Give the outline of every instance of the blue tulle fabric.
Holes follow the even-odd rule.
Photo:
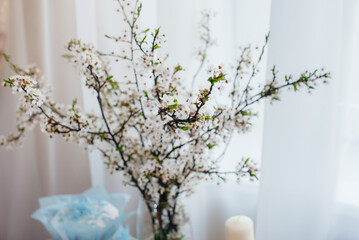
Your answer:
[[[37,211],[32,214],[32,218],[36,219],[42,222],[48,231],[52,236],[54,240],[76,240],[80,239],[93,240],[132,240],[128,226],[123,226],[123,222],[134,213],[124,214],[124,209],[130,198],[129,194],[120,193],[108,194],[103,186],[100,186],[89,189],[81,194],[77,195],[61,195],[46,197],[39,199],[40,207]]]

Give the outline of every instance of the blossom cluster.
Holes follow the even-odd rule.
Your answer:
[[[69,62],[81,72],[84,76],[86,80],[86,84],[89,88],[94,87],[97,81],[102,82],[106,80],[107,76],[106,71],[107,71],[106,66],[99,58],[94,46],[91,44],[81,42],[81,40],[74,39],[69,42],[67,46],[68,54],[64,55],[69,59]]]
[[[42,93],[37,87],[38,83],[34,79],[29,76],[27,76],[15,75],[6,80],[4,80],[4,86],[7,86],[7,84],[12,88],[14,93],[17,92],[24,92],[26,97],[32,104],[38,106],[36,107],[40,107],[45,101],[45,97]]]

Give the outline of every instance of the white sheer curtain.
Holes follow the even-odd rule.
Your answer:
[[[164,52],[170,53],[169,62],[183,65],[189,77],[199,65],[193,58],[198,42],[197,24],[202,9],[210,9],[217,13],[212,25],[216,45],[209,53],[209,59],[215,64],[223,64],[228,67],[238,52],[236,47],[249,44],[261,45],[267,32],[271,30],[268,61],[263,61],[262,73],[257,80],[262,82],[266,77],[265,67],[276,64],[281,74],[299,73],[304,69],[312,69],[324,66],[333,74],[333,79],[328,86],[321,86],[310,95],[306,93],[282,94],[283,101],[273,105],[257,106],[260,116],[251,132],[244,137],[235,136],[223,163],[223,168],[230,168],[240,156],[250,156],[262,162],[262,174],[260,184],[243,183],[239,185],[231,181],[219,187],[212,183],[202,184],[186,204],[192,220],[194,239],[213,240],[224,239],[224,221],[232,215],[245,214],[253,218],[256,225],[256,236],[258,240],[297,239],[319,240],[330,239],[359,239],[359,194],[357,189],[359,164],[359,131],[357,125],[359,114],[358,82],[359,48],[359,8],[357,0],[259,0],[255,1],[239,0],[145,0],[142,25],[152,27],[160,25],[168,40]],[[129,211],[137,206],[136,190],[122,187],[120,174],[108,175],[96,153],[92,153],[88,164],[86,154],[59,139],[50,142],[36,131],[28,136],[23,149],[12,152],[0,151],[0,239],[44,239],[47,235],[39,223],[28,217],[37,207],[37,197],[52,194],[81,192],[92,184],[104,184],[111,191],[127,191],[134,195]],[[82,91],[85,109],[92,110],[88,95],[80,85],[77,74],[60,58],[65,43],[75,36],[94,43],[102,50],[116,48],[103,38],[104,33],[116,34],[123,29],[120,16],[113,10],[116,3],[110,0],[67,0],[59,1],[37,0],[10,0],[8,36],[6,42],[6,52],[21,64],[36,62],[44,72],[46,78],[56,87],[55,96],[57,100],[68,103]],[[7,90],[0,88],[0,134],[13,127],[15,100]],[[9,76],[9,72],[4,66],[0,77]],[[115,73],[127,70],[116,65]]]
[[[77,146],[66,143],[61,138],[56,138],[50,141],[36,128],[33,132],[29,133],[22,148],[11,151],[0,150],[0,239],[10,240],[33,239],[48,239],[48,234],[40,223],[29,217],[38,207],[38,198],[54,194],[79,193],[91,186],[87,154],[83,153]],[[23,66],[33,63],[37,64],[43,72],[47,81],[51,82],[55,89],[54,94],[57,100],[69,104],[81,91],[77,73],[60,57],[64,52],[64,45],[68,40],[76,35],[75,14],[75,6],[73,0],[58,1],[36,0],[1,0],[0,3],[8,2],[8,9],[2,9],[0,19],[5,11],[9,17],[0,24],[8,24],[4,51],[11,56],[13,61]],[[0,87],[0,134],[4,135],[16,129],[15,120],[15,109],[17,105],[17,96],[13,96],[8,89]],[[0,79],[5,79],[12,74],[2,59]]]
[[[305,92],[297,95],[282,94],[284,101],[273,106],[267,105],[265,111],[262,168],[262,176],[257,217],[257,240],[292,239],[311,239],[315,240],[326,239],[359,239],[358,222],[359,217],[358,210],[359,199],[358,184],[359,157],[358,126],[358,95],[356,90],[358,86],[358,33],[359,27],[358,16],[359,10],[358,1],[336,1],[312,0],[296,1],[272,0],[271,21],[272,40],[269,49],[268,65],[276,64],[281,73],[298,73],[303,69],[312,69],[316,67],[324,66],[334,75],[328,86],[321,86],[309,97]]]

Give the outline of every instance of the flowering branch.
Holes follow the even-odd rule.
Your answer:
[[[207,53],[209,48],[213,45],[210,33],[210,25],[211,13],[207,12],[203,12],[202,15],[203,15],[201,25],[200,23],[201,31],[201,36],[200,38],[202,42],[203,40],[204,45],[203,49],[200,49],[198,53],[200,57],[200,64],[198,68],[193,76],[192,81],[192,87],[193,87],[195,82],[198,75],[202,69],[207,58]]]

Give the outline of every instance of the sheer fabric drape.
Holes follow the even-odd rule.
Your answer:
[[[301,70],[324,66],[333,74],[329,86],[321,86],[310,96],[305,93],[295,95],[282,94],[283,102],[271,106],[267,103],[265,112],[262,169],[262,177],[258,199],[259,199],[256,228],[258,240],[293,239],[311,239],[315,240],[338,239],[355,239],[359,237],[358,223],[359,215],[358,210],[359,198],[358,185],[359,153],[357,117],[358,113],[358,96],[357,92],[358,82],[358,36],[359,25],[358,16],[359,10],[358,1],[333,1],[311,0],[297,1],[272,0],[271,23],[272,40],[269,49],[268,65],[276,64],[282,75],[288,73],[297,73]]]
[[[8,0],[1,0],[0,3],[0,54],[3,54],[4,49],[5,45],[6,36],[8,24],[8,9],[9,5]]]
[[[61,138],[56,138],[50,141],[38,128],[28,134],[23,148],[7,151],[0,149],[0,239],[45,239],[49,237],[46,231],[40,223],[30,218],[31,213],[38,209],[38,198],[54,194],[79,193],[91,186],[87,154],[83,153],[77,146],[66,143]],[[8,0],[8,9],[1,9],[1,24],[0,31],[7,29],[5,38],[0,39],[5,41],[5,52],[10,55],[13,61],[23,66],[33,63],[37,64],[43,72],[47,81],[53,85],[55,89],[54,94],[56,100],[69,104],[81,91],[80,83],[76,72],[60,57],[64,52],[64,44],[76,34],[75,15],[75,6],[73,0],[57,1],[27,0]],[[15,121],[15,109],[17,105],[17,96],[11,94],[10,90],[0,87],[0,134],[4,135],[16,129]],[[5,79],[12,74],[2,59],[1,64],[1,79]],[[8,27],[4,28],[3,21],[7,21]]]

